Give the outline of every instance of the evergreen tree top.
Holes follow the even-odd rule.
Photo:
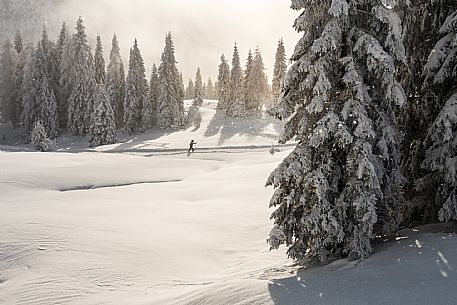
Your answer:
[[[257,68],[259,68],[263,70],[261,71],[265,70],[262,56],[261,51],[259,47],[257,47],[255,53],[253,61],[253,66],[255,66]]]
[[[60,51],[61,52],[65,43],[65,39],[67,35],[67,27],[65,22],[63,22],[61,29],[59,33],[59,37],[57,41],[57,46]],[[60,53],[59,55],[61,55]]]
[[[94,58],[95,70],[95,80],[97,84],[101,84],[105,83],[106,79],[105,65],[105,61],[103,55],[103,49],[101,41],[100,35],[97,35],[96,42],[97,40]]]
[[[233,56],[232,61],[232,65],[233,67],[241,65],[240,64],[240,59],[238,50],[237,43],[235,43],[234,48]]]
[[[174,52],[174,45],[172,36],[171,32],[168,32],[166,36],[165,42],[165,46],[164,51],[162,55],[162,60],[164,61],[176,63]]]
[[[103,62],[103,66],[104,64],[103,49],[100,35],[97,35],[96,40],[96,44],[95,55],[98,59],[99,60]]]
[[[48,43],[49,41],[46,25],[43,25],[42,35],[41,38],[41,42]]]
[[[134,66],[135,66],[140,69],[140,73],[143,75],[145,72],[144,66],[144,62],[142,58],[141,53],[138,46],[138,42],[136,38],[134,41],[134,44],[130,51],[130,60],[129,62],[131,70]]]
[[[81,56],[83,57],[90,62],[92,61],[92,55],[87,40],[87,36],[85,32],[85,26],[84,28],[82,17],[79,17],[77,21],[76,32],[73,36],[75,49],[75,53],[76,57]]]
[[[219,66],[219,73],[218,80],[222,80],[220,78],[224,76],[223,74],[230,74],[230,68],[224,55],[222,55],[221,58],[221,62]]]
[[[112,40],[112,48],[110,54],[110,60],[113,60],[114,57],[119,57],[120,59],[120,49],[118,41],[117,36],[118,35],[114,34]]]
[[[64,41],[67,34],[68,28],[67,30],[67,26],[65,22],[63,22],[59,33],[59,37],[58,40],[63,42]]]
[[[85,26],[84,26],[82,17],[80,16],[77,21],[77,25],[76,28],[77,32],[76,35],[80,37],[82,39],[86,39]]]
[[[248,55],[246,64],[245,77],[248,78],[250,73],[252,69],[253,63],[253,57],[251,49],[250,49],[248,53]]]
[[[21,34],[19,30],[16,33],[14,42],[14,46],[17,52],[17,53],[21,53],[23,49],[23,44]]]
[[[102,51],[102,46],[101,39],[100,35],[97,35],[96,38],[96,50]]]

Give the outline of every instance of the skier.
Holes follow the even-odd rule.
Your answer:
[[[190,145],[189,143],[190,147],[188,151],[188,155],[189,154],[192,152],[193,154],[194,150],[194,147],[192,147],[196,144],[198,144],[193,140],[191,140]]]

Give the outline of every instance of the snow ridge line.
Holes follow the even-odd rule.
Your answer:
[[[63,188],[59,189],[60,192],[81,191],[88,190],[92,190],[104,188],[111,188],[128,186],[144,184],[151,184],[168,183],[179,182],[183,180],[175,179],[173,180],[151,181],[145,181],[126,183],[117,184],[103,185],[94,185],[80,186],[69,188]]]

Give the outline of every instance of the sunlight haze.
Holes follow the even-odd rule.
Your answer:
[[[178,67],[183,72],[186,85],[189,77],[194,78],[196,67],[200,65],[205,82],[209,75],[215,81],[221,53],[225,54],[227,59],[231,61],[234,41],[238,43],[243,66],[249,49],[255,49],[257,45],[261,48],[270,82],[273,68],[274,55],[278,39],[284,37],[287,55],[289,57],[299,37],[292,27],[297,12],[290,9],[290,1],[280,0],[252,0],[246,1],[238,0],[226,1],[202,0],[180,1],[176,0],[160,1],[138,0],[133,1],[123,0],[99,0],[95,1],[83,0],[68,0],[63,9],[65,21],[73,28],[76,19],[80,14],[83,18],[92,46],[97,33],[101,35],[106,56],[109,52],[111,39],[113,32],[117,33],[121,45],[124,63],[128,64],[128,51],[135,37],[138,38],[139,44],[147,69],[148,74],[153,63],[159,64],[166,32],[171,31],[174,38]]]

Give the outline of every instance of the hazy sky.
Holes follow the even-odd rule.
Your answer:
[[[290,0],[128,0],[66,0],[63,19],[73,28],[77,17],[81,15],[84,19],[86,28],[92,44],[97,33],[101,34],[106,56],[109,52],[112,33],[116,32],[120,41],[124,63],[128,65],[128,52],[135,37],[139,39],[139,45],[149,74],[152,63],[160,64],[160,56],[164,46],[165,33],[170,30],[174,37],[178,67],[183,72],[186,85],[189,77],[194,77],[197,65],[201,68],[205,81],[210,75],[214,82],[217,75],[217,69],[222,52],[231,61],[234,41],[238,43],[242,62],[244,66],[248,50],[258,45],[262,50],[267,71],[270,81],[274,62],[274,56],[278,39],[284,37],[287,54],[289,58],[299,37],[292,27],[297,12],[290,10]]]

